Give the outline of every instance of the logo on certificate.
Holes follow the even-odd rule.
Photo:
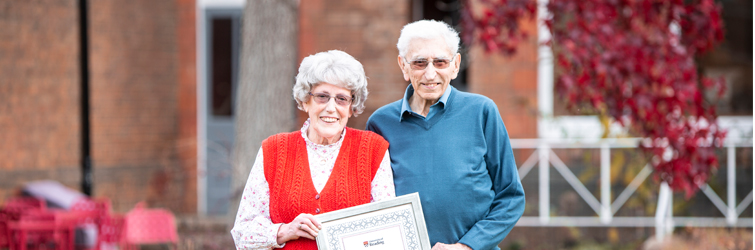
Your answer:
[[[363,242],[365,248],[366,247],[367,247],[379,245],[384,245],[385,243],[383,239],[384,238],[381,238],[377,239],[366,241]]]

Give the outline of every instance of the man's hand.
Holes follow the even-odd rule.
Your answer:
[[[431,250],[473,250],[469,247],[461,243],[451,244],[447,244],[441,243],[439,242],[434,245]]]

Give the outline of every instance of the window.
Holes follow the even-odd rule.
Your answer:
[[[211,112],[212,116],[229,117],[233,116],[233,104],[235,72],[234,57],[234,23],[234,19],[230,17],[211,17],[210,26],[210,56],[210,86]]]

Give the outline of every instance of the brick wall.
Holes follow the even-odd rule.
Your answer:
[[[196,149],[195,0],[155,1],[135,1],[89,1],[89,21],[91,150],[94,176],[93,196],[111,198],[115,211],[126,212],[138,201],[145,200],[152,206],[166,207],[177,213],[196,213]],[[41,179],[54,179],[74,189],[80,189],[81,127],[81,92],[78,9],[76,0],[0,1],[0,130],[0,201],[14,194],[25,182]]]
[[[522,29],[530,34],[528,40],[520,43],[516,54],[508,58],[495,53],[486,54],[479,46],[473,46],[470,52],[470,64],[468,72],[468,91],[475,93],[481,93],[490,98],[496,103],[511,138],[537,138],[537,46],[536,25],[534,21],[522,23]]]
[[[196,5],[195,0],[176,0],[178,27],[176,33],[178,38],[177,45],[177,75],[178,85],[177,89],[178,121],[178,138],[174,141],[179,166],[185,179],[181,184],[182,193],[180,201],[181,211],[185,213],[196,213],[197,201],[197,108],[196,49],[197,45],[195,40],[196,34]]]
[[[115,197],[113,206],[121,210],[127,209],[140,200],[146,200],[152,206],[166,207],[175,212],[194,212],[196,208],[196,171],[195,156],[190,152],[196,152],[195,99],[188,92],[195,93],[194,65],[194,33],[186,29],[194,30],[193,1],[159,1],[140,0],[136,1],[91,1],[91,96],[92,156],[94,167],[95,196]]]
[[[395,45],[401,29],[409,20],[409,2],[402,0],[370,1],[324,0],[313,0],[311,1],[301,1],[299,9],[300,13],[299,52],[300,61],[305,57],[319,52],[335,49],[341,50],[353,56],[363,64],[368,78],[368,85],[369,95],[365,105],[365,110],[363,114],[349,119],[348,126],[353,128],[364,129],[368,117],[376,109],[401,97],[405,88],[408,83],[404,81],[396,62],[397,52]],[[304,112],[299,112],[300,124],[308,117]]]
[[[78,36],[78,18],[74,0],[51,0],[47,1],[0,1],[0,173],[0,202],[11,195],[27,181],[43,178],[55,178],[72,187],[79,187],[81,145],[80,126],[80,92]]]

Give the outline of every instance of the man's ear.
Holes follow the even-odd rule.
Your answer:
[[[404,62],[402,57],[399,55],[397,59],[398,64],[402,72],[405,81],[410,81],[409,75],[409,71]]]
[[[460,70],[461,57],[459,53],[458,52],[455,56],[454,61],[454,70],[451,79],[455,79],[457,77]]]

